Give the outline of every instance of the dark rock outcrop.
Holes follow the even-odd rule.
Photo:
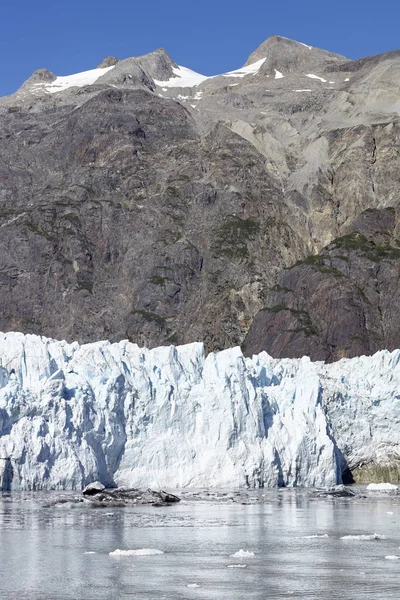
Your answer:
[[[383,348],[392,350],[398,347],[400,339],[400,318],[397,310],[400,300],[400,241],[396,236],[397,215],[394,209],[364,211],[353,223],[348,234],[336,239],[318,254],[307,257],[279,274],[276,285],[266,294],[267,307],[257,314],[244,343],[245,352],[249,355],[265,350],[274,356],[288,357],[306,354],[315,360],[321,359],[331,361],[364,354],[369,355]]]
[[[195,85],[162,48],[145,56],[120,60],[110,56],[99,66],[108,69],[91,84],[74,80],[70,87],[51,87],[56,75],[40,69],[13,95],[0,100],[0,330],[16,330],[83,342],[106,338],[113,341],[125,338],[150,347],[204,340],[208,351],[244,343],[247,354],[266,350],[276,356],[302,356],[326,360],[400,346],[400,326],[396,310],[399,294],[399,218],[398,213],[400,52],[355,61],[273,35],[251,55],[246,65],[265,59],[259,70],[210,78]]]
[[[82,494],[85,496],[93,496],[102,492],[105,490],[105,486],[100,482],[96,481],[89,484],[83,489]]]
[[[45,505],[48,508],[65,504],[79,504],[84,502],[89,503],[92,508],[119,508],[131,506],[151,505],[152,506],[169,506],[172,504],[180,502],[180,498],[173,494],[161,490],[157,491],[149,489],[147,490],[142,490],[130,488],[126,488],[104,489],[95,489],[92,484],[88,484],[92,486],[88,491],[89,486],[82,491],[82,496],[63,496],[55,499]]]

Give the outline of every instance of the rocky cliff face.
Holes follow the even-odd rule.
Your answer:
[[[383,478],[398,483],[400,475],[398,438],[399,413],[400,352],[380,352],[371,357],[348,359],[329,365],[313,363],[308,359],[273,359],[265,353],[245,359],[238,347],[205,357],[203,345],[199,343],[178,347],[165,347],[148,350],[126,341],[115,344],[101,342],[81,346],[35,336],[12,333],[0,336],[0,485],[8,489],[79,489],[89,482],[100,479],[103,484],[139,487],[223,486],[308,486],[331,485],[352,479],[374,481]]]
[[[109,56],[97,69],[62,78],[40,68],[14,95],[0,99],[0,328],[87,342],[104,338],[116,341],[125,338],[146,346],[204,340],[207,352],[243,343],[248,354],[265,348],[275,356],[310,356],[328,360],[400,346],[396,306],[400,249],[398,211],[400,54],[396,52],[355,61],[273,35],[254,52],[241,70],[207,78],[177,65],[164,50],[122,61]]]

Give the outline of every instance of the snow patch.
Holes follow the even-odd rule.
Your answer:
[[[292,91],[296,92],[310,92],[313,90],[309,89],[299,89],[295,90]]]
[[[82,87],[88,85],[92,85],[103,75],[114,68],[114,66],[110,66],[112,67],[100,68],[86,71],[71,75],[57,77],[53,82],[42,84],[34,84],[43,87],[48,93],[56,93],[60,91],[63,91],[71,87]]]
[[[284,78],[284,75],[279,71],[275,69],[274,68],[275,72],[275,79],[279,79]]]
[[[182,66],[172,67],[173,74],[175,75],[166,81],[153,80],[157,86],[164,88],[176,88],[195,87],[199,85],[204,81],[208,79],[208,77]]]
[[[241,78],[251,74],[253,75],[257,74],[264,62],[265,62],[266,58],[263,58],[245,67],[229,72],[223,74],[224,77],[237,77]]]
[[[314,74],[306,74],[306,78],[307,76],[308,78],[318,80],[324,83],[328,82],[327,81],[327,80]]]

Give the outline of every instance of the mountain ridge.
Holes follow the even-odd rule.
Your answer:
[[[397,318],[389,308],[399,300],[398,277],[398,167],[400,54],[396,51],[355,61],[275,35],[253,52],[242,68],[207,78],[175,63],[165,50],[121,60],[109,56],[97,69],[60,78],[45,70],[37,70],[15,94],[0,99],[0,227],[3,235],[0,253],[0,328],[88,342],[100,338],[129,339],[148,346],[204,340],[208,351],[241,344],[253,352],[265,347],[278,357],[307,354],[325,360],[400,346]],[[386,222],[388,209],[394,210],[389,232],[364,230],[367,213],[374,210],[378,222]],[[354,327],[344,326],[346,314],[353,314]],[[363,237],[348,241],[353,232]]]

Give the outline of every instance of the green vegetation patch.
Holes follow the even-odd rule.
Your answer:
[[[400,258],[400,248],[397,248],[390,245],[383,245],[374,243],[372,240],[368,240],[365,236],[358,232],[353,233],[336,239],[331,243],[335,248],[347,250],[354,250],[364,255],[365,257],[374,262],[379,262],[383,260],[395,260]]]
[[[299,322],[299,326],[294,328],[283,329],[282,331],[297,333],[303,332],[307,338],[313,335],[317,335],[318,332],[316,328],[313,324],[310,315],[307,311],[293,309],[286,307],[282,305],[274,305],[276,306],[268,307],[261,309],[267,312],[277,313],[287,311],[296,316]]]
[[[243,259],[248,258],[248,243],[255,239],[260,230],[260,224],[256,221],[252,219],[242,219],[238,217],[230,217],[223,225],[216,230],[216,238],[214,244],[214,251],[219,255],[224,255],[230,258]]]
[[[150,280],[150,284],[151,283],[155,285],[165,285],[165,283],[169,280],[165,277],[164,277],[157,275],[153,275]]]
[[[77,291],[85,290],[89,292],[90,294],[94,294],[93,293],[94,282],[90,280],[83,281],[83,280],[77,283],[74,289]]]
[[[337,277],[343,277],[344,275],[341,271],[333,267],[331,267],[325,264],[325,260],[330,259],[330,256],[322,254],[316,255],[311,255],[303,259],[298,261],[292,266],[286,269],[289,270],[302,265],[310,265],[315,267],[318,271],[331,274]]]
[[[165,318],[155,313],[148,311],[136,309],[131,310],[132,315],[138,314],[148,321],[155,322],[160,325],[163,325],[165,322]]]

